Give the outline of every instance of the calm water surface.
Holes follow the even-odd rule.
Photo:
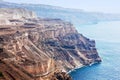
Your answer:
[[[73,80],[120,80],[120,21],[111,21],[109,22],[101,22],[97,24],[89,25],[82,25],[78,27],[77,28],[78,31],[83,34],[87,37],[91,38],[92,39],[96,40],[96,46],[98,50],[99,54],[100,55],[102,59],[102,63],[100,64],[96,64],[92,66],[88,66],[80,69],[77,69],[69,74],[72,76]]]

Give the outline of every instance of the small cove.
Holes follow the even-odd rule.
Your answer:
[[[97,40],[96,41],[96,45],[98,52],[102,59],[102,63],[98,64],[95,64],[91,66],[87,66],[82,68],[77,69],[71,72],[70,75],[72,76],[73,80],[120,80],[120,75],[119,77],[120,71],[119,63],[120,59],[120,21],[112,21],[108,22],[101,22],[97,24],[89,25],[87,25],[77,26],[77,30],[81,33],[85,35],[87,37],[91,39]]]

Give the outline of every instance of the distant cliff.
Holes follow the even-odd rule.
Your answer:
[[[47,5],[39,4],[20,4],[5,2],[1,2],[0,5],[0,7],[7,8],[11,8],[9,7],[14,8],[24,8],[34,11],[39,17],[46,18],[54,18],[52,19],[57,18],[59,18],[65,21],[67,21],[71,22],[75,25],[85,24],[89,24],[98,23],[100,21],[109,21],[116,20],[120,20],[120,14],[112,14],[106,13],[94,12],[90,12],[82,10],[76,9],[78,10],[74,9],[64,8],[60,7]]]
[[[5,25],[3,24],[8,25],[10,25],[10,21],[8,20],[15,19],[19,19],[19,20],[23,19],[27,17],[28,18],[37,18],[35,13],[31,11],[25,10],[27,9],[15,8],[0,8],[0,25]]]
[[[8,24],[0,25],[0,71],[5,76],[3,77],[7,80],[72,80],[70,76],[65,72],[67,72],[78,67],[81,67],[85,65],[89,65],[89,64],[101,62],[101,60],[96,49],[94,40],[91,40],[83,36],[82,34],[78,33],[73,24],[64,21],[59,19],[45,19],[35,18],[34,15],[30,17],[31,13],[33,13],[22,9],[22,11],[18,9],[16,10],[19,11],[18,15],[23,16],[25,17],[22,19],[18,18],[14,19],[15,18],[3,17],[10,22],[9,26]],[[24,13],[28,12],[26,15],[28,16],[24,16],[23,13],[26,14]],[[13,16],[14,16],[16,12],[15,13],[13,9]],[[8,11],[10,10],[8,9],[4,9]],[[7,11],[6,14],[8,13]]]
[[[26,10],[27,9],[15,8],[0,8],[0,18],[14,19],[19,19],[27,17],[28,18],[36,18],[36,16],[34,12]]]

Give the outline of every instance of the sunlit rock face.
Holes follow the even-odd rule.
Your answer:
[[[15,8],[0,8],[1,13],[0,11],[0,17],[2,18],[15,19],[28,18],[36,18],[36,16],[34,12],[26,10],[27,9]]]
[[[95,41],[87,38],[82,35],[83,34],[78,33],[74,26],[70,23],[69,22],[65,22],[59,19],[44,19],[36,18],[34,17],[30,18],[31,13],[27,14],[28,11],[24,10],[26,11],[20,9],[21,12],[17,9],[19,13],[19,18],[14,19],[14,17],[10,18],[11,16],[12,15],[13,16],[17,14],[14,14],[9,15],[10,17],[4,17],[8,20],[10,21],[9,27],[8,24],[3,23],[5,24],[1,24],[0,29],[0,72],[2,72],[6,80],[71,80],[71,78],[68,74],[64,73],[67,72],[74,68],[81,67],[85,65],[88,65],[93,63],[100,62],[101,60],[97,52],[95,45]],[[23,13],[26,15],[24,19],[21,19],[20,16],[23,16]]]
[[[0,19],[0,25],[5,25],[3,24],[10,25],[10,21],[7,19]]]
[[[16,21],[14,20],[19,19],[18,21],[20,22],[22,20],[26,18],[36,18],[36,14],[34,12],[26,10],[27,9],[13,8],[0,8],[0,25],[10,25],[13,23],[9,23],[14,21],[12,20]]]
[[[97,51],[95,47],[95,41],[93,40],[91,40],[85,37],[81,34],[78,33],[71,23],[64,23],[64,22],[62,23],[58,26],[59,25],[51,26],[56,28],[50,28],[50,26],[48,23],[49,28],[48,26],[46,30],[42,29],[38,30],[41,32],[37,34],[39,34],[39,38],[36,38],[36,36],[29,36],[29,37],[33,42],[35,44],[47,54],[51,56],[55,59],[57,63],[61,64],[63,66],[61,66],[64,71],[68,71],[75,68],[79,67],[83,65],[88,65],[95,62],[99,62],[100,61],[100,57],[98,55]],[[29,33],[33,34],[37,32],[38,31],[32,32],[32,31]],[[43,30],[45,31],[41,31],[39,30]],[[57,21],[56,22],[57,24]]]

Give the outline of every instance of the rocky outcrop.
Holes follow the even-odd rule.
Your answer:
[[[17,19],[19,19],[20,22],[21,18],[23,20],[25,18],[36,18],[36,16],[34,12],[24,9],[18,8],[0,8],[0,25],[11,25],[10,22],[12,21],[13,23],[13,19],[15,21]]]
[[[62,70],[67,71],[71,70],[72,69],[79,67],[77,66],[88,65],[92,63],[99,62],[101,60],[99,56],[98,55],[97,51],[95,47],[95,41],[93,40],[91,40],[85,37],[81,34],[78,33],[71,23],[61,21],[61,20],[56,21],[56,20],[47,21],[47,20],[42,24],[46,26],[41,29],[34,29],[34,31],[30,31],[29,34],[30,34],[29,37],[32,42],[40,49],[46,53],[48,55],[52,57],[53,57],[54,60],[61,65]],[[48,23],[49,22],[51,23]]]
[[[50,80],[72,80],[72,79],[69,75],[64,72],[55,72],[50,78]]]
[[[0,25],[5,25],[3,24],[10,25],[10,21],[7,19],[0,19]]]
[[[36,18],[36,16],[34,12],[24,9],[18,8],[0,8],[0,18],[14,19],[28,18]]]
[[[67,72],[71,70],[72,69],[93,63],[100,62],[101,60],[99,56],[95,47],[95,41],[89,39],[78,33],[74,26],[70,23],[69,22],[65,22],[59,19],[47,19],[31,18],[27,17],[29,18],[19,19],[11,19],[11,23],[16,23],[18,24],[4,25],[0,26],[0,71],[4,76],[6,80],[71,80],[71,78],[68,74],[64,73]]]

